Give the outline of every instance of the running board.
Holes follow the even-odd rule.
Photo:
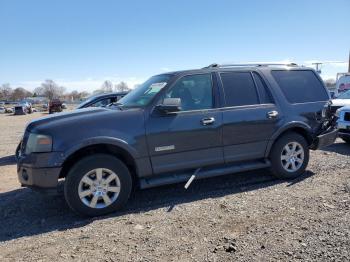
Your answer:
[[[247,171],[265,168],[270,167],[270,162],[267,160],[262,160],[260,161],[254,161],[225,165],[213,168],[204,168],[199,171],[196,175],[196,179],[200,179],[218,176]],[[140,178],[140,188],[143,189],[172,184],[176,183],[185,182],[189,180],[193,173],[194,172],[184,172],[186,173],[169,174],[165,174],[147,178]]]

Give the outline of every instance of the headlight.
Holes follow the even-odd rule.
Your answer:
[[[52,139],[50,136],[38,134],[30,133],[26,145],[25,150],[25,154],[36,153],[47,152],[51,152],[52,150]]]

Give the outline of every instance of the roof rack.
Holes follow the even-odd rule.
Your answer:
[[[253,66],[257,67],[268,66],[291,66],[289,67],[295,66],[299,66],[295,63],[268,63],[264,62],[262,63],[254,63],[236,64],[220,64],[214,63],[208,66],[203,68],[203,69],[212,68],[220,68],[237,67],[248,67]]]

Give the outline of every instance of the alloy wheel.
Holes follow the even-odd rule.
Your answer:
[[[91,208],[105,208],[109,206],[116,201],[119,195],[121,186],[119,178],[117,174],[112,171],[108,169],[102,168],[98,168],[90,171],[84,175],[80,181],[78,188],[78,192],[80,200],[87,206]]]

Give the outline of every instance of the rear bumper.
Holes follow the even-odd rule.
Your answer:
[[[315,149],[314,150],[327,146],[328,146],[334,143],[338,135],[338,130],[336,129],[331,129],[331,130],[327,132],[316,137],[311,147],[311,149]]]

